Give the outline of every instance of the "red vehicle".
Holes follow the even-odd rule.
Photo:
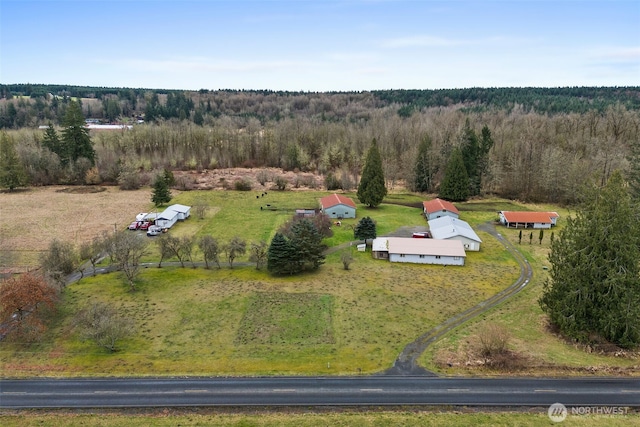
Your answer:
[[[128,227],[129,230],[138,230],[140,228],[140,224],[142,224],[138,221],[133,221]]]
[[[147,221],[143,221],[145,222],[141,222],[139,228],[141,230],[148,230],[149,226],[150,228],[151,223]]]

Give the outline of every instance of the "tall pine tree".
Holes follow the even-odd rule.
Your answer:
[[[5,132],[0,132],[0,185],[12,191],[18,187],[25,186],[27,183],[27,176],[23,165],[17,153],[13,139]]]
[[[276,275],[291,275],[296,273],[299,271],[299,267],[295,260],[295,250],[288,239],[283,234],[278,232],[274,236],[267,251],[267,268],[270,273]]]
[[[172,197],[166,175],[164,174],[158,174],[155,179],[153,184],[152,201],[156,207],[171,201]]]
[[[431,138],[427,135],[425,135],[422,140],[419,146],[417,155],[414,166],[414,170],[413,191],[420,192],[429,192],[432,190],[433,184],[434,167],[431,161],[431,144],[432,146]]]
[[[469,181],[462,154],[459,148],[454,148],[447,163],[444,176],[439,188],[439,197],[446,200],[453,201],[462,201],[467,200],[469,193]]]
[[[357,192],[357,196],[360,201],[370,207],[377,207],[383,200],[387,193],[381,159],[376,139],[374,138],[367,154],[366,160]]]
[[[622,347],[633,347],[640,343],[640,222],[627,188],[619,172],[615,172],[602,189],[592,188],[588,190],[584,201],[577,211],[575,217],[568,218],[565,228],[560,231],[558,238],[552,240],[549,260],[551,264],[550,278],[545,282],[540,304],[551,320],[564,334],[584,342],[590,341],[594,336],[601,337]]]
[[[74,162],[79,158],[85,158],[89,160],[91,165],[95,165],[95,153],[88,130],[85,126],[85,121],[81,106],[78,102],[71,101],[67,108],[63,122],[62,140],[64,148],[64,155],[60,157],[64,165],[70,162]]]

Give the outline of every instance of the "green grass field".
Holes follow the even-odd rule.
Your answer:
[[[372,259],[370,254],[353,251],[354,261],[349,271],[343,270],[339,252],[331,253],[317,272],[291,277],[273,277],[249,264],[211,269],[169,266],[143,269],[137,280],[137,291],[131,292],[119,273],[86,278],[65,288],[60,311],[42,342],[32,345],[4,342],[0,348],[0,360],[4,376],[203,375],[347,375],[375,373],[389,368],[401,350],[418,336],[452,316],[484,300],[513,283],[520,271],[507,251],[487,233],[478,232],[483,242],[481,252],[469,252],[464,267],[394,264]],[[314,208],[325,192],[272,192],[258,199],[253,192],[196,191],[181,193],[173,202],[189,205],[204,203],[210,207],[205,219],[191,218],[176,225],[170,232],[178,236],[211,234],[224,242],[237,235],[249,241],[270,240],[280,225],[289,219],[296,208]],[[539,356],[562,363],[567,358],[582,366],[605,364],[628,366],[626,359],[601,358],[569,347],[542,329],[542,317],[536,302],[548,240],[539,245],[521,245],[536,270],[534,282],[520,296],[450,334],[427,351],[420,362],[426,367],[450,374],[469,372],[463,367],[444,368],[436,362],[449,354],[460,352],[466,339],[478,331],[487,320],[507,323],[514,337],[513,346],[525,348],[533,343],[543,349]],[[112,354],[81,338],[73,325],[73,315],[92,301],[107,302],[135,321],[135,335],[121,342],[119,351]],[[419,207],[421,198],[410,194],[392,194],[386,203],[374,210],[358,205],[358,217],[370,216],[377,221],[379,236],[406,225],[427,225]],[[496,210],[518,208],[513,202],[494,199],[461,204],[461,218],[475,225],[496,219]],[[354,220],[345,220],[327,241],[329,247],[352,241]],[[152,244],[147,261],[158,261],[157,249]],[[516,238],[516,230],[504,231],[510,240]],[[265,210],[267,203],[279,210]],[[247,263],[247,255],[235,262]],[[202,260],[196,249],[194,260]]]

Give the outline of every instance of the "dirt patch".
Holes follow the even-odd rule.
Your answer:
[[[134,191],[122,191],[115,187],[84,186],[78,187],[51,186],[32,188],[27,191],[8,193],[0,193],[0,204],[2,211],[0,218],[0,258],[3,267],[13,266],[12,273],[30,269],[38,265],[39,256],[54,238],[73,243],[78,246],[105,232],[117,229],[125,229],[130,222],[134,220],[137,213],[148,211],[151,205],[151,190],[147,188]]]
[[[106,191],[107,189],[106,187],[98,186],[79,186],[75,187],[66,187],[56,190],[56,192],[59,192],[73,194],[85,194],[98,193]]]

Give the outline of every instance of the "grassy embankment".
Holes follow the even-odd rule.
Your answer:
[[[172,411],[167,410],[154,414],[134,414],[124,415],[119,413],[97,414],[87,414],[69,413],[0,415],[0,421],[5,427],[46,426],[98,426],[105,427],[126,425],[130,427],[145,426],[200,426],[204,425],[227,426],[253,426],[257,427],[282,426],[303,427],[310,426],[359,426],[363,427],[386,426],[426,427],[431,426],[482,426],[507,427],[514,426],[529,427],[548,426],[552,424],[545,411],[534,413],[508,412],[493,413],[457,412],[382,411],[362,412],[340,411],[336,413],[263,413],[255,412],[236,414],[219,413],[219,414],[184,413],[176,414]],[[609,427],[640,426],[640,418],[636,415],[612,416],[570,416],[560,425],[587,427],[605,425]]]

